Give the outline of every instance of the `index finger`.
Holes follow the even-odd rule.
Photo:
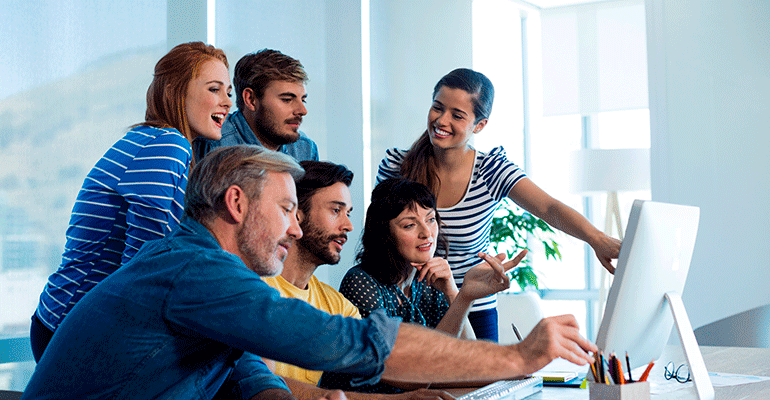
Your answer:
[[[560,324],[569,326],[574,328],[578,328],[579,329],[580,327],[574,315],[570,314],[561,314],[563,315],[559,315],[552,317],[555,320]]]
[[[482,252],[477,255],[489,264],[501,280],[506,278],[504,270],[502,264],[498,258]]]
[[[610,260],[605,258],[599,258],[600,262],[609,273],[614,275],[615,271],[615,267],[612,265]]]
[[[568,352],[567,354],[562,354],[561,357],[573,363],[582,365],[584,361],[593,362],[593,358],[588,352],[595,352],[598,350],[595,344],[580,335],[579,330],[580,328],[574,316],[570,314],[566,314],[553,317],[561,326],[570,328],[562,331],[563,337],[569,341],[564,345]]]
[[[525,249],[519,253],[511,260],[503,264],[502,266],[504,269],[506,271],[510,270],[521,262],[528,252],[528,251],[529,250]]]

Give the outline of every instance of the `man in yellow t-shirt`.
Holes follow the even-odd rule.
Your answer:
[[[327,264],[332,265],[339,263],[341,251],[347,240],[347,233],[353,229],[349,216],[352,210],[352,202],[349,188],[354,174],[344,166],[327,162],[311,161],[301,161],[301,165],[305,170],[304,176],[296,181],[297,201],[297,218],[304,235],[289,248],[281,275],[263,279],[266,283],[279,291],[283,297],[300,299],[323,311],[348,317],[361,318],[359,310],[339,292],[328,285],[319,281],[313,274],[319,266]],[[276,374],[284,378],[292,394],[302,400],[315,398],[314,392],[323,372],[308,370],[288,364],[263,359]],[[433,389],[418,389],[414,391],[394,394],[344,392],[349,400],[375,399],[404,400],[433,398],[440,399],[454,398],[444,391]]]
[[[301,162],[307,173],[296,182],[298,203],[297,218],[304,235],[289,248],[281,275],[264,279],[266,283],[279,291],[283,297],[300,299],[320,310],[349,317],[361,318],[358,309],[340,293],[330,286],[318,280],[313,274],[318,267],[325,264],[335,265],[340,261],[340,252],[347,239],[347,235],[353,228],[349,215],[352,210],[352,204],[349,188],[354,174],[344,166],[325,162]],[[314,385],[318,384],[323,371],[310,371],[292,365],[276,362],[274,372],[278,375]]]
[[[287,269],[285,262],[282,275],[263,279],[266,283],[279,291],[282,297],[301,299],[316,308],[332,314],[337,314],[349,317],[361,318],[357,308],[332,287],[318,280],[315,276],[311,276],[304,289],[296,286],[283,277]],[[290,378],[314,385],[318,384],[323,371],[314,371],[275,361],[274,373],[285,378]],[[295,244],[291,249],[299,247]]]

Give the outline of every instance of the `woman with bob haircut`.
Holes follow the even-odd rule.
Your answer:
[[[446,258],[434,256],[438,249],[440,255],[446,255],[446,243],[441,234],[441,221],[436,211],[435,196],[421,183],[395,178],[382,181],[374,189],[366,216],[361,245],[357,257],[358,265],[350,269],[342,280],[340,292],[359,308],[362,317],[366,317],[376,309],[384,308],[389,316],[401,317],[403,321],[415,323],[442,331],[451,335],[471,339],[475,338],[466,317],[473,301],[508,288],[511,283],[504,272],[516,266],[527,252],[522,252],[514,259],[503,264],[501,259],[484,254],[478,255],[487,261],[473,267],[466,273],[464,285],[458,290]]]
[[[49,278],[32,319],[31,340],[35,360],[39,361],[55,330],[74,305],[93,287],[132,258],[146,241],[162,238],[179,224],[183,211],[188,171],[192,162],[191,142],[196,138],[220,139],[222,125],[232,104],[230,97],[231,88],[227,59],[223,51],[201,42],[179,44],[159,60],[155,67],[153,79],[148,89],[145,121],[130,127],[129,131],[108,150],[87,175],[74,204],[61,265]]]
[[[615,273],[610,260],[619,256],[620,241],[605,235],[574,209],[553,198],[528,179],[522,170],[508,160],[504,148],[497,147],[486,153],[475,150],[469,143],[470,139],[484,128],[490,115],[495,91],[490,80],[481,73],[461,67],[448,73],[435,85],[427,120],[427,128],[408,150],[389,149],[380,165],[377,180],[398,177],[403,177],[425,184],[436,197],[437,209],[445,225],[443,230],[449,244],[448,261],[455,278],[461,286],[465,284],[463,278],[478,261],[476,254],[488,251],[491,220],[501,201],[507,196],[521,207],[554,227],[591,245],[601,263],[609,272]],[[492,295],[474,302],[469,317],[477,337],[494,341],[498,340],[496,298]]]
[[[486,254],[477,254],[485,261],[467,271],[465,284],[458,290],[446,258],[434,256],[437,250],[441,256],[446,254],[446,243],[441,233],[441,221],[436,211],[435,198],[425,185],[398,177],[381,181],[373,190],[366,217],[357,259],[358,264],[347,272],[341,283],[339,291],[358,308],[364,319],[377,309],[384,308],[388,316],[402,318],[402,322],[409,322],[435,329],[456,337],[476,339],[467,317],[470,307],[474,300],[504,290],[511,285],[505,273],[519,263],[527,251],[520,252],[513,260],[502,263],[502,257],[493,257]],[[319,384],[321,388],[371,393],[403,393],[402,389],[384,382],[373,385],[355,386],[351,384],[352,375],[325,371]]]

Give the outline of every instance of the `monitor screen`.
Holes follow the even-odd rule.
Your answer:
[[[663,298],[665,293],[674,292],[681,296],[689,269],[699,223],[699,207],[694,207],[648,201],[636,200],[633,205],[621,249],[613,282],[609,292],[605,310],[595,343],[604,354],[614,353],[623,355],[628,352],[632,368],[636,368],[660,357],[668,341],[674,321],[670,307]]]

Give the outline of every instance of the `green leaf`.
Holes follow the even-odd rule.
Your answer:
[[[523,250],[534,251],[529,246],[528,239],[533,239],[542,245],[546,259],[561,260],[562,256],[560,252],[559,245],[555,240],[556,232],[544,221],[521,209],[506,197],[494,214],[490,230],[490,241],[496,254],[504,252],[510,259]],[[516,282],[522,290],[532,287],[539,290],[538,276],[530,265],[530,259],[526,258],[515,268],[509,274],[511,280]]]

